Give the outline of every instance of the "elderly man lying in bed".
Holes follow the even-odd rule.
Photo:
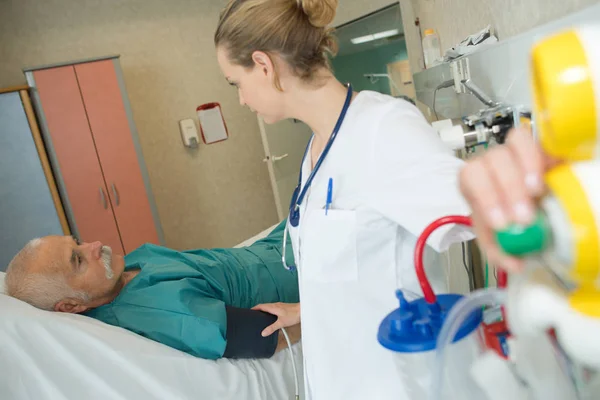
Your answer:
[[[283,268],[281,261],[283,223],[267,237],[246,248],[185,251],[181,252],[153,245],[144,245],[124,257],[113,255],[110,248],[99,243],[79,243],[70,236],[51,236],[33,240],[15,256],[8,268],[6,278],[7,293],[42,309],[87,315],[109,324],[130,330],[148,338],[196,356],[209,359],[225,358],[267,358],[286,346],[281,331],[263,339],[260,332],[275,321],[275,316],[251,309],[256,304],[278,302],[298,303],[299,299],[297,275]],[[296,343],[299,339],[301,329],[297,326],[288,328],[289,337]]]

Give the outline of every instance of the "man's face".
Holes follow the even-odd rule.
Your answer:
[[[42,269],[40,272],[49,265],[59,265],[59,270],[55,272],[63,274],[67,283],[72,289],[87,293],[90,299],[89,304],[72,304],[68,301],[66,305],[57,304],[57,308],[66,307],[66,309],[57,309],[57,311],[76,312],[82,312],[89,308],[97,307],[107,302],[106,298],[112,293],[124,270],[124,259],[118,255],[113,255],[111,249],[107,246],[103,246],[100,242],[86,243],[79,243],[73,238],[69,236],[48,236],[43,239],[38,251],[40,262],[36,262],[36,268]],[[71,306],[81,306],[72,311]]]

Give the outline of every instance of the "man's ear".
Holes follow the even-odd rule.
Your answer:
[[[78,314],[86,311],[90,308],[84,305],[83,305],[78,301],[74,299],[64,299],[55,304],[54,311],[58,312],[71,313]]]

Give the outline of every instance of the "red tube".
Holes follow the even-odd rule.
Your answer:
[[[503,289],[505,289],[507,285],[507,281],[508,277],[506,270],[500,269],[497,273],[497,287]],[[504,306],[502,306],[501,309],[502,317],[504,321],[508,321],[506,314],[506,310]]]
[[[505,270],[501,269],[497,272],[497,287],[500,288],[506,288],[507,282],[507,273]]]
[[[430,304],[436,303],[436,297],[427,278],[423,262],[423,255],[427,240],[434,231],[440,227],[449,224],[457,224],[469,226],[472,226],[472,222],[471,218],[463,216],[447,216],[438,219],[427,226],[418,239],[417,242],[414,255],[414,262],[417,276],[426,301]]]

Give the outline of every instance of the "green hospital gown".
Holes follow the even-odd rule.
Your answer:
[[[250,308],[258,304],[276,302],[297,303],[299,299],[297,274],[284,268],[281,261],[282,242],[284,227],[283,222],[267,237],[246,248],[234,249],[193,250],[181,252],[150,244],[143,245],[125,257],[126,270],[140,269],[139,273],[111,303],[88,311],[86,315],[112,325],[124,328],[151,339],[201,358],[214,359],[222,357],[226,347],[226,320],[225,305],[242,308]],[[289,264],[293,257],[288,241],[286,258]]]

